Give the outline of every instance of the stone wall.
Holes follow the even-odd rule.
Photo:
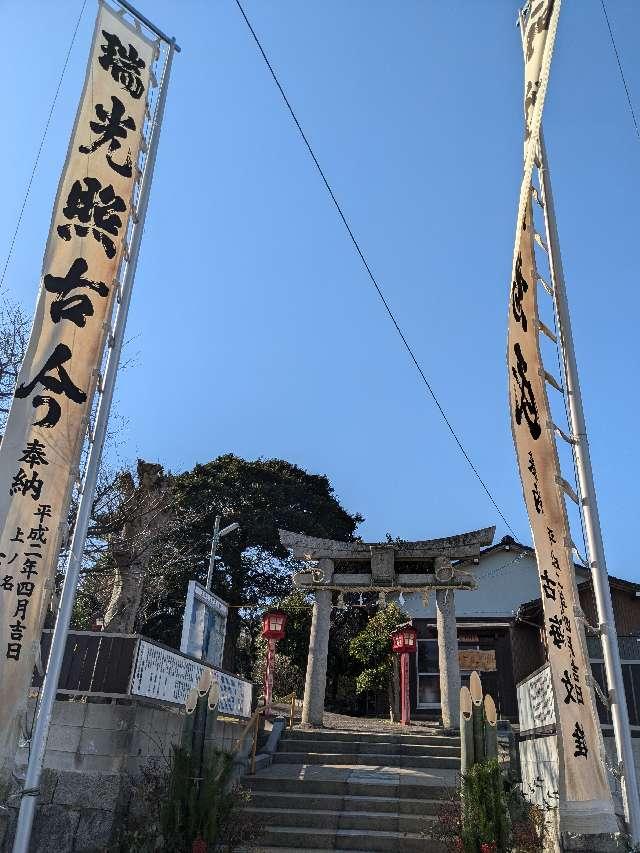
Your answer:
[[[45,768],[32,839],[30,853],[60,853],[105,851],[110,842],[119,817],[127,808],[128,782],[146,765],[165,766],[173,745],[180,742],[185,711],[175,706],[161,706],[141,700],[132,700],[125,704],[112,704],[78,701],[59,701],[55,703],[45,759]],[[13,794],[19,794],[23,784],[11,778],[8,784],[8,812],[0,812],[0,853],[10,853],[19,801]],[[217,720],[208,743],[230,753],[243,724],[229,717]],[[28,755],[24,748],[17,751],[15,774],[23,781]],[[27,719],[32,720],[34,708],[31,703]]]

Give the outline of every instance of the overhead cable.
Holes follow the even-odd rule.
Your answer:
[[[12,237],[0,280],[0,289],[4,282],[7,270],[13,251],[16,239],[22,220],[35,174],[50,124],[53,113],[75,40],[86,4],[88,0],[83,0],[67,52],[46,122],[29,180],[17,221]]]
[[[625,91],[634,126],[638,137],[640,140],[640,128],[637,121],[629,89],[622,66],[620,57],[615,40],[605,4],[604,0],[600,0],[609,33],[612,45],[618,66],[621,78]]]
[[[372,284],[399,336],[448,429],[465,459],[509,531],[515,536],[513,530],[459,438],[425,374],[376,279],[361,247],[344,213],[304,131],[261,43],[239,0],[235,1],[280,93],[303,141],[342,221]]]

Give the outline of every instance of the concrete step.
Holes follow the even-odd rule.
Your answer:
[[[328,779],[284,778],[265,776],[245,776],[242,784],[255,793],[271,793],[317,795],[380,797],[397,797],[399,801],[409,799],[436,800],[445,796],[450,788],[446,785],[403,782],[400,786],[386,782]]]
[[[361,830],[341,829],[327,829],[315,828],[308,831],[296,827],[286,826],[271,826],[266,829],[257,848],[262,851],[270,845],[275,848],[290,848],[297,851],[326,850],[358,851],[358,853],[429,853],[443,853],[442,845],[419,834],[384,831],[370,831],[364,836]]]
[[[364,754],[418,756],[445,756],[459,758],[460,754],[460,746],[439,743],[433,744],[375,741],[345,740],[333,740],[325,739],[319,740],[286,738],[280,740],[279,751],[284,752],[342,753],[355,754]]]
[[[460,756],[444,756],[393,755],[372,753],[364,754],[317,752],[279,752],[274,755],[274,763],[315,764],[335,766],[340,765],[363,765],[393,768],[441,768],[460,769]]]
[[[341,731],[326,729],[314,729],[310,730],[294,729],[283,732],[281,742],[287,740],[317,740],[374,742],[401,743],[412,743],[416,744],[460,746],[460,736],[450,736],[442,734],[418,734],[374,733],[370,732],[364,733],[352,731]]]
[[[401,815],[435,815],[439,804],[439,799],[399,798],[395,796],[376,796],[348,795],[344,796],[327,793],[307,793],[303,783],[301,787],[304,793],[252,790],[250,808],[265,809],[282,809],[289,808],[297,810],[359,812],[368,812]]]
[[[327,810],[301,810],[293,808],[257,808],[253,804],[246,809],[247,814],[255,816],[259,825],[296,827],[310,830],[314,828],[360,830],[367,833],[380,830],[391,832],[419,834],[426,831],[436,818],[432,816],[414,815],[399,815],[382,812]]]

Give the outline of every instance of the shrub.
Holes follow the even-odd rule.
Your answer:
[[[169,762],[169,768],[147,767],[131,782],[130,807],[116,849],[124,853],[191,853],[193,842],[200,837],[211,850],[221,848],[230,851],[243,844],[250,843],[260,835],[261,829],[245,810],[250,800],[250,793],[239,786],[229,787],[232,759],[227,753],[212,751],[206,759],[202,771],[202,778],[198,780],[198,763],[189,751],[174,747]]]
[[[459,787],[451,792],[439,805],[434,824],[426,834],[439,841],[449,853],[538,853],[542,853],[546,836],[544,811],[525,800],[519,788],[504,780],[497,759],[474,765],[461,779]]]

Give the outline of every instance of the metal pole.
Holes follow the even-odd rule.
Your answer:
[[[175,44],[171,40],[160,86],[157,104],[141,186],[128,262],[122,286],[121,299],[114,325],[113,338],[105,370],[102,393],[99,400],[94,431],[88,456],[79,505],[49,657],[40,696],[37,716],[32,736],[28,766],[21,803],[12,853],[27,853],[30,839],[48,734],[66,643],[81,563],[95,491],[101,454],[106,433],[135,273],[148,203]]]
[[[542,197],[549,252],[549,258],[560,344],[565,370],[565,391],[578,484],[581,499],[580,505],[585,531],[586,544],[598,615],[604,662],[609,688],[609,697],[617,753],[622,775],[629,832],[634,845],[640,843],[640,806],[627,704],[620,660],[616,629],[589,450],[589,446],[581,394],[558,237],[547,157],[541,129],[540,134],[541,165],[540,169]]]
[[[275,651],[276,641],[273,639],[267,639],[267,650],[265,667],[264,686],[264,692],[265,708],[269,709],[272,701],[273,683],[275,659]]]
[[[216,555],[219,539],[219,531],[221,519],[221,516],[218,515],[215,517],[214,530],[209,565],[206,583],[206,589],[210,592],[213,577]]]
[[[142,14],[127,0],[115,0],[115,2],[130,13],[133,17],[137,19],[146,26],[153,32],[163,41],[168,44],[173,45],[173,49],[177,52],[180,52],[180,48],[175,42],[175,38],[170,38],[147,18]]]

